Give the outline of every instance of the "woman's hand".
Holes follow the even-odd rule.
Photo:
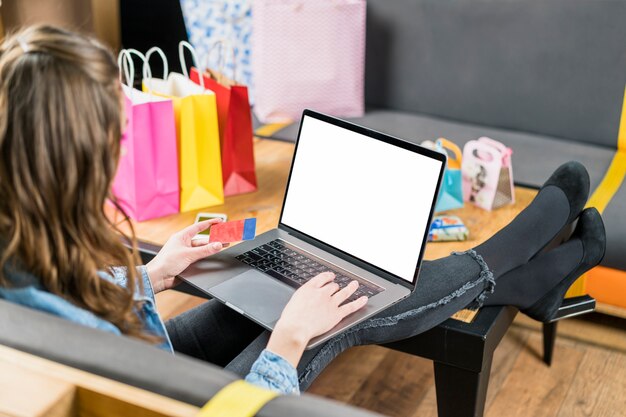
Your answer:
[[[222,244],[218,242],[209,243],[207,238],[192,239],[199,233],[210,228],[214,224],[222,222],[221,218],[216,218],[210,220],[199,222],[184,229],[172,235],[156,256],[146,265],[148,274],[155,293],[171,288],[178,284],[176,276],[182,272],[191,264],[201,259],[219,252],[222,248]]]
[[[353,281],[341,290],[338,284],[333,282],[335,275],[330,272],[325,272],[311,279],[296,291],[283,311],[281,316],[276,325],[268,343],[267,349],[283,357],[296,367],[307,344],[313,337],[320,335],[330,330],[345,317],[366,305],[368,298],[364,296],[344,305],[340,305],[352,295],[358,288],[358,281]]]

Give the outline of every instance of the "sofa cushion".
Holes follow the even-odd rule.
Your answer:
[[[432,115],[461,121],[553,136],[611,147],[615,147],[626,74],[626,1],[622,0],[393,0],[368,0],[365,102],[371,106]]]
[[[218,390],[239,377],[215,366],[180,354],[175,356],[145,343],[82,326],[54,316],[0,300],[0,344],[76,368],[198,406],[204,405]],[[259,412],[258,416],[340,416],[363,417],[377,415],[368,412],[310,395],[298,396],[280,396],[270,402]]]
[[[444,137],[456,143],[462,148],[467,141],[483,136],[487,136],[502,142],[513,149],[513,173],[516,184],[534,187],[539,187],[559,165],[570,160],[577,160],[584,164],[590,173],[592,187],[597,186],[602,179],[612,159],[614,153],[613,149],[564,140],[557,138],[452,121],[429,116],[385,110],[369,110],[363,118],[349,119],[353,122],[415,143]],[[298,124],[292,124],[271,135],[280,140],[295,141],[298,133]]]

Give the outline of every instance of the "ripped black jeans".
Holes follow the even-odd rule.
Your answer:
[[[425,261],[422,265],[416,289],[410,296],[375,316],[353,327],[317,348],[305,352],[298,367],[300,389],[304,391],[331,361],[347,348],[358,345],[381,344],[408,338],[428,330],[444,321],[458,311],[472,304],[481,304],[486,295],[494,291],[495,282],[493,274],[480,256],[474,250],[461,253],[457,253],[435,261]],[[263,329],[253,341],[226,365],[226,369],[244,377],[249,371],[252,364],[266,346],[271,333]]]

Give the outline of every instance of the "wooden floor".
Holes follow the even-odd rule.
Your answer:
[[[541,333],[537,330],[528,328],[523,322],[512,326],[495,353],[489,388],[485,416],[490,417],[525,417],[626,416],[626,350],[611,349],[566,337],[562,337],[557,340],[553,364],[549,369],[541,360]],[[432,362],[380,347],[369,346],[350,349],[336,359],[315,382],[310,392],[391,416],[437,417]],[[622,320],[622,329],[614,329],[612,337],[618,345],[620,340],[626,340],[626,321]],[[576,323],[570,320],[570,328]]]
[[[540,325],[520,314],[495,352],[487,400],[485,416],[490,417],[626,417],[626,320],[595,313],[583,318],[566,320],[559,324],[559,332],[552,367],[547,367],[541,360],[542,342]],[[355,347],[341,354],[315,381],[309,392],[390,416],[437,417],[433,368],[432,361],[376,346]],[[157,305],[163,317],[169,318],[205,301],[174,291],[157,294]]]

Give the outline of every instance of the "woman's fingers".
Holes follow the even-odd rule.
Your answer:
[[[328,283],[334,280],[335,276],[335,274],[331,272],[324,272],[319,274],[311,279],[305,284],[303,285],[311,286],[316,288],[320,288],[327,284]]]
[[[339,307],[339,312],[342,319],[347,316],[355,312],[364,307],[367,303],[368,299],[365,295],[356,300]]]
[[[191,246],[194,247],[198,247],[206,245],[209,243],[209,238],[207,237],[202,237],[194,239],[191,242]]]
[[[214,224],[221,223],[223,219],[219,218],[214,218],[209,220],[199,222],[187,227],[181,231],[182,235],[186,238],[191,239],[199,233],[208,229]]]
[[[210,241],[208,237],[200,237],[191,240],[191,246],[194,247],[198,247],[203,246],[209,243]],[[222,247],[222,248],[226,248],[230,246],[230,243],[221,243]]]
[[[325,285],[322,288],[323,291],[326,291],[329,296],[332,296],[337,293],[340,289],[339,285],[337,283],[333,282],[330,282]]]
[[[359,286],[358,282],[355,280],[350,282],[347,286],[342,289],[334,294],[333,299],[337,305],[339,305],[349,298],[358,288]]]
[[[203,245],[197,246],[190,249],[190,253],[192,254],[193,258],[192,262],[205,258],[214,254],[220,251],[224,246],[219,242],[214,242],[212,243],[207,243]]]

